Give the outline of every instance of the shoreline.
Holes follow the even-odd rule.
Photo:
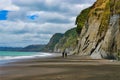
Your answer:
[[[14,62],[9,64],[6,66],[0,67],[0,79],[5,80],[74,80],[74,79],[78,80],[82,79],[83,80],[107,80],[105,79],[113,80],[119,80],[120,78],[120,62],[111,62],[110,60],[100,59],[90,59],[92,58],[85,56],[81,57],[79,56],[71,55],[66,58],[62,58],[61,56],[48,58],[42,58],[30,59],[18,62]],[[112,77],[107,77],[110,76]],[[116,78],[117,76],[117,79]]]
[[[61,54],[55,53],[39,52],[36,52],[38,54],[36,55],[37,54],[33,55],[28,56],[30,55],[26,56],[22,56],[10,57],[7,56],[6,58],[2,60],[1,58],[0,62],[0,66],[4,66],[8,64],[16,62],[20,62],[33,59],[37,59],[38,57],[38,59],[51,58],[61,56]]]

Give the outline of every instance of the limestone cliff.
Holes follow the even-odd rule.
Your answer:
[[[97,0],[91,8],[90,6],[90,10],[88,15],[87,15],[88,17],[82,28],[82,29],[81,33],[79,37],[79,42],[77,48],[77,53],[79,53],[81,55],[89,55],[94,58],[115,58],[119,52],[120,50],[120,0]],[[80,23],[78,22],[77,22],[75,23]],[[79,21],[78,19],[77,21]]]

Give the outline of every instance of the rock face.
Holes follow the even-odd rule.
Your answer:
[[[116,58],[116,57],[120,50],[120,0],[97,0],[94,5],[90,8],[90,11],[88,15],[88,19],[86,20],[86,24],[85,22],[83,29],[82,27],[82,31],[79,37],[80,40],[79,41],[77,48],[77,53],[80,55],[89,55],[94,58]]]

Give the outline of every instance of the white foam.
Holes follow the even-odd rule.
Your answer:
[[[53,55],[49,53],[41,53],[39,54],[27,56],[0,56],[0,60],[8,60],[21,59],[27,59],[39,57],[45,57]]]

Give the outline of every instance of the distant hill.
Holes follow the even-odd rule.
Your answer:
[[[20,51],[22,48],[23,47],[0,47],[0,51]]]
[[[27,51],[34,52],[38,52],[42,51],[45,46],[46,45],[29,45],[29,46],[22,48],[21,52],[22,51]]]
[[[22,47],[0,47],[0,51],[18,51],[31,52],[41,52],[45,46],[46,45],[28,45],[30,46]]]

